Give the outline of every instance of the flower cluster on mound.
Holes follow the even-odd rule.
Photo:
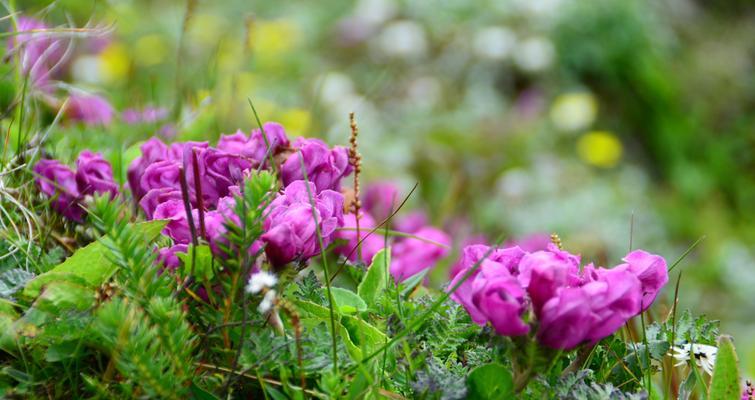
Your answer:
[[[516,246],[500,249],[493,249],[484,245],[475,245],[464,248],[461,262],[462,268],[450,283],[449,288],[457,287],[450,297],[465,308],[474,322],[481,326],[490,323],[497,334],[507,336],[523,336],[536,329],[535,335],[539,342],[550,348],[568,350],[583,344],[594,344],[615,332],[630,319],[649,308],[660,290],[668,281],[667,264],[663,257],[640,250],[632,251],[623,258],[624,263],[609,269],[588,264],[580,270],[580,257],[550,244],[547,250],[527,252]]]
[[[376,226],[375,218],[383,219],[388,216],[398,193],[396,186],[383,183],[367,189],[364,199],[365,208],[360,214],[360,231],[356,229],[356,217],[351,207],[346,204],[340,181],[352,172],[347,148],[339,146],[331,148],[319,139],[299,138],[291,142],[280,124],[269,122],[248,135],[240,131],[230,135],[223,135],[214,148],[206,142],[183,142],[167,144],[156,138],[151,138],[141,145],[141,155],[131,163],[127,171],[128,185],[133,197],[148,220],[157,219],[168,220],[164,233],[172,239],[173,245],[159,250],[159,263],[172,270],[180,265],[179,253],[186,252],[193,239],[188,215],[202,238],[209,244],[216,256],[222,256],[218,243],[224,239],[227,223],[239,223],[235,210],[235,197],[239,195],[239,185],[247,175],[257,170],[274,168],[279,174],[282,188],[270,205],[263,226],[264,232],[252,252],[263,248],[269,263],[276,268],[292,262],[303,262],[321,253],[318,232],[326,247],[338,241],[335,252],[354,261],[369,263],[374,255],[385,246],[385,240],[381,234],[368,234]],[[82,167],[93,155],[85,150],[80,158],[78,174],[56,160],[42,160],[36,165],[37,181],[43,193],[54,199],[54,208],[68,218],[81,222],[84,215],[80,195],[106,192],[117,193],[110,166],[100,155],[95,156],[101,166],[92,172],[101,174],[93,177],[84,174]],[[401,281],[430,268],[447,255],[450,237],[440,230],[430,226],[422,213],[414,212],[396,220],[394,228],[406,236],[391,239],[392,259],[390,270],[396,280]],[[191,209],[187,214],[185,194]]]

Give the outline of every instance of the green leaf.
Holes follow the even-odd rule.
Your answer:
[[[381,330],[365,321],[355,316],[343,316],[341,322],[344,327],[348,330],[350,338],[355,345],[360,347],[363,354],[370,354],[376,351],[388,341],[387,337]]]
[[[678,400],[689,400],[693,393],[696,385],[696,374],[691,371],[679,387]]]
[[[357,294],[371,307],[375,307],[379,297],[384,291],[386,284],[387,266],[390,265],[390,249],[383,249],[376,254],[373,258],[372,263],[364,277],[358,286]]]
[[[196,259],[194,267],[194,276],[201,281],[208,282],[214,277],[213,256],[210,247],[206,245],[200,245],[196,247]],[[189,245],[186,253],[178,253],[177,255],[183,264],[184,273],[187,275],[191,274],[192,262],[192,255],[195,253],[192,251],[193,245]]]
[[[33,304],[38,310],[50,312],[52,314],[58,314],[62,311],[71,309],[84,310],[92,306],[95,300],[93,287],[86,285],[82,285],[69,281],[53,281],[46,285],[41,294]]]
[[[340,312],[344,314],[351,314],[358,312],[366,311],[367,305],[364,300],[355,293],[347,289],[334,287],[331,291],[335,304]]]
[[[193,399],[198,400],[218,400],[218,397],[206,390],[200,387],[196,382],[192,382],[190,389],[191,394]]]
[[[78,350],[79,345],[79,341],[65,341],[63,342],[54,344],[48,348],[45,354],[45,360],[48,362],[56,362],[75,357]]]
[[[501,400],[513,398],[513,380],[510,372],[502,365],[495,363],[491,363],[476,368],[470,374],[467,380],[468,392],[468,398],[475,400],[486,400],[501,399]]]
[[[298,300],[293,300],[299,310],[300,311],[322,320],[329,320],[329,310],[328,308],[312,302],[308,301]],[[340,316],[336,315],[336,320],[338,320]]]
[[[718,341],[718,350],[709,392],[709,400],[718,400],[737,399],[740,395],[739,376],[736,353],[730,336],[722,335]]]
[[[22,292],[24,297],[31,298],[38,297],[43,286],[51,282],[59,280],[63,276],[71,275],[83,279],[90,287],[98,287],[108,280],[116,270],[116,266],[108,259],[109,251],[104,244],[99,241],[95,241],[80,249],[60,264],[49,271],[39,275],[28,283]],[[160,233],[167,223],[167,220],[155,220],[136,224],[136,229],[142,232],[147,242],[152,242]]]

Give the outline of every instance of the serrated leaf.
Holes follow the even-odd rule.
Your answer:
[[[367,305],[364,300],[355,293],[347,289],[334,287],[331,291],[335,304],[340,313],[347,314],[352,314],[358,312],[366,311]]]
[[[513,380],[511,374],[503,365],[495,363],[491,363],[479,367],[473,370],[470,374],[467,380],[468,394],[468,399],[479,400],[490,400],[499,399],[503,400],[513,398]]]
[[[709,392],[709,400],[721,400],[736,399],[740,397],[739,374],[737,365],[738,361],[732,341],[729,336],[723,335],[718,339],[718,349]]]
[[[371,307],[376,306],[377,300],[384,291],[386,284],[387,266],[390,265],[390,248],[379,251],[373,258],[369,268],[358,286],[357,294]]]
[[[95,241],[80,249],[60,264],[49,271],[39,275],[28,283],[22,292],[24,297],[31,298],[38,297],[43,286],[58,279],[62,276],[71,275],[81,278],[89,285],[93,287],[99,287],[112,276],[117,267],[108,259],[109,251],[104,244],[99,241]],[[147,242],[151,242],[157,238],[168,221],[164,220],[154,220],[136,224],[135,228],[142,232]]]

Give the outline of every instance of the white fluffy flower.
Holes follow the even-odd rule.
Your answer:
[[[671,355],[678,361],[674,366],[679,366],[683,365],[691,359],[694,358],[697,366],[702,368],[707,374],[712,375],[717,353],[717,348],[709,345],[692,343],[694,344],[686,344],[679,346],[673,346]]]
[[[263,314],[268,312],[273,306],[276,295],[276,290],[268,290],[265,294],[262,300],[258,306],[258,311]]]
[[[269,272],[263,271],[259,271],[251,276],[248,283],[246,287],[246,291],[251,294],[256,294],[261,292],[265,288],[270,288],[274,286],[277,282],[277,277]]]

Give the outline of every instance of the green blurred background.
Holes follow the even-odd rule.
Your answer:
[[[320,136],[334,144],[348,141],[348,111],[356,112],[367,180],[396,179],[406,191],[419,181],[418,193],[411,201],[459,239],[478,234],[519,238],[538,232],[558,232],[567,248],[603,265],[614,265],[628,249],[633,218],[632,244],[674,260],[703,235],[707,238],[676,268],[655,317],[666,318],[678,271],[682,271],[680,306],[722,320],[722,332],[734,334],[749,375],[755,376],[755,259],[755,7],[751,1],[523,0],[475,1],[447,0],[210,1],[63,0],[54,2],[22,0],[10,5],[53,26],[90,27],[93,31],[76,39],[65,79],[72,85],[102,93],[119,110],[149,106],[165,107],[169,116],[163,122],[132,125],[118,122],[108,130],[67,125],[56,129],[49,148],[65,161],[87,146],[104,152],[113,160],[133,157],[138,142],[156,133],[178,140],[214,140],[220,134],[256,127],[247,100],[252,98],[262,119],[283,122],[290,135]],[[446,277],[442,270],[433,277],[439,285]]]

